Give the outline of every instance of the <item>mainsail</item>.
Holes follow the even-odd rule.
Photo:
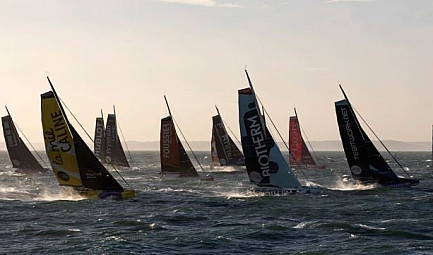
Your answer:
[[[2,117],[2,123],[4,136],[7,149],[13,167],[22,171],[29,172],[41,172],[45,171],[45,170],[30,151],[23,141],[20,137],[17,130],[15,125],[9,112],[6,107],[8,115]]]
[[[398,177],[384,159],[362,128],[346,95],[340,86],[345,99],[335,102],[337,120],[339,127],[340,135],[350,170],[354,179],[364,182],[378,182],[385,185],[396,186],[405,186],[419,183],[419,180],[407,179]]]
[[[107,196],[113,196],[123,198],[136,196],[133,190],[124,190],[122,187],[113,177],[95,156],[71,124],[68,119],[57,95],[48,77],[47,77],[52,90],[41,95],[41,105],[43,130],[46,152],[54,173],[60,185],[71,186],[83,191],[82,189],[88,189],[98,193],[95,195],[100,198]]]
[[[246,88],[238,91],[239,109],[239,120],[241,135],[241,141],[244,154],[246,167],[250,181],[259,186],[273,187],[283,189],[300,189],[301,185],[288,164],[264,123],[263,118],[257,103],[255,96],[251,88]]]
[[[212,131],[211,148],[213,165],[226,166],[236,166],[245,165],[243,156],[242,152],[238,149],[236,145],[228,134],[217,107],[218,114],[212,117],[213,124]]]
[[[96,157],[100,160],[104,160],[105,158],[105,133],[104,120],[102,116],[102,111],[101,113],[101,117],[97,117],[96,120],[95,128],[94,143],[94,153]]]
[[[106,163],[119,166],[130,167],[125,154],[118,134],[117,129],[116,114],[108,114],[107,122],[105,132],[105,161]]]
[[[173,121],[172,116],[168,116],[161,119],[160,144],[160,148],[161,170],[162,173],[179,173],[179,177],[195,177],[199,176],[187,154],[182,144],[177,135]]]

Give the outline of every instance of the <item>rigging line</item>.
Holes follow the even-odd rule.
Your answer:
[[[223,122],[225,127],[227,127],[231,134],[235,139],[237,141],[238,145],[241,144],[241,143],[237,137],[231,129],[223,119],[221,118]]]
[[[173,116],[172,117],[172,118],[176,126],[180,132],[190,151],[193,155],[199,166],[203,172],[203,173],[207,174],[203,167],[202,166],[196,155],[192,149],[190,145],[186,139],[176,120],[175,120]]]
[[[127,144],[121,128],[119,124],[118,123],[117,121],[117,125],[119,128],[122,138],[127,150],[129,156],[132,164],[134,164],[134,161],[133,160]]]
[[[111,164],[110,162],[110,164],[113,168],[115,171],[121,178],[126,184],[127,186],[132,188],[130,185],[124,178],[117,169],[114,165],[115,164]]]
[[[41,156],[36,150],[32,144],[28,139],[24,133],[20,128],[17,123],[14,123],[14,124],[26,140],[30,145],[31,147],[38,157],[43,163],[45,168],[48,168],[48,165],[47,164]]]
[[[394,160],[404,172],[408,177],[411,177],[408,173],[400,163],[395,157],[389,150],[378,136],[369,125],[366,121],[356,109],[352,105],[352,107],[361,119],[366,125],[369,129],[374,135],[376,138],[385,149],[388,153]]]
[[[91,137],[78,120],[72,112],[61,98],[59,97],[60,100],[65,107],[68,111],[73,117],[75,120],[86,134],[91,141],[94,142],[94,141]],[[113,168],[115,171],[127,185],[129,187],[131,187],[127,181],[124,178],[118,171],[116,167],[112,164],[110,164]]]
[[[307,135],[303,128],[301,126],[301,130],[303,134],[304,134],[308,144],[310,147],[310,148],[314,155],[316,159],[320,159],[319,158],[316,153],[311,143],[310,144],[310,140],[309,140]]]
[[[82,125],[75,116],[72,112],[68,107],[64,101],[59,97],[60,100],[65,107],[79,125],[83,131],[84,131],[87,136],[92,142],[93,144],[94,142],[94,141]]]
[[[274,123],[272,119],[267,111],[264,107],[263,104],[258,96],[256,94],[257,99],[260,103],[262,106],[264,112],[271,122],[274,128],[278,134],[279,136],[286,148],[288,150],[292,157],[294,157],[294,156],[291,152],[287,144],[284,140],[284,139]],[[299,170],[303,175],[306,179],[310,186],[312,186],[312,184],[306,175],[302,170],[299,163],[295,160],[295,161],[298,167],[299,165]]]

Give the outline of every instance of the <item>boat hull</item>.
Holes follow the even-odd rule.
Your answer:
[[[75,189],[80,195],[89,199],[128,199],[136,197],[136,195],[135,190],[128,190],[126,189],[122,191],[118,191],[100,190],[96,190],[81,188],[75,188]]]
[[[22,174],[41,174],[45,173],[50,170],[47,168],[43,168],[42,170],[26,169],[18,168],[14,168],[15,172]]]
[[[398,178],[397,180],[387,181],[379,181],[378,183],[384,186],[391,187],[404,187],[415,186],[419,184],[419,180],[414,179],[402,178]]]
[[[326,166],[322,165],[299,165],[293,164],[290,166],[294,169],[311,170],[326,170]]]

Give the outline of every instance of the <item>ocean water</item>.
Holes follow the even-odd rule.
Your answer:
[[[6,152],[0,152],[0,254],[7,254],[225,254],[433,254],[433,183],[430,152],[399,152],[396,156],[412,176],[420,179],[420,185],[410,188],[392,188],[356,185],[350,182],[350,175],[343,152],[317,152],[327,166],[327,170],[309,170],[303,171],[309,180],[323,187],[323,191],[320,195],[304,194],[281,196],[262,196],[249,192],[251,187],[244,169],[229,168],[213,170],[214,182],[204,182],[192,178],[182,179],[178,178],[160,179],[158,173],[160,169],[158,152],[132,152],[135,170],[119,170],[130,186],[138,191],[138,198],[123,201],[82,199],[66,188],[59,187],[52,173],[33,175],[16,174],[11,167]],[[205,170],[209,171],[209,152],[197,152]],[[295,171],[298,177],[305,181],[301,172]],[[114,172],[113,174],[122,185],[126,186]]]

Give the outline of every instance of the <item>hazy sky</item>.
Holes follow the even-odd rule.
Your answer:
[[[381,138],[408,141],[430,141],[433,118],[433,1],[383,0],[165,0],[42,1],[0,0],[0,102],[8,106],[14,119],[33,142],[43,142],[40,115],[40,94],[50,89],[45,77],[49,74],[59,94],[90,133],[94,132],[94,119],[102,108],[107,114],[115,103],[119,122],[127,140],[150,141],[159,140],[160,118],[167,115],[163,94],[167,95],[174,116],[189,140],[209,140],[211,133],[211,116],[215,114],[214,105],[218,105],[225,120],[238,135],[237,90],[248,85],[243,70],[247,66],[258,94],[284,136],[288,134],[288,118],[296,107],[303,127],[311,140],[339,139],[334,106],[334,102],[342,98],[337,84],[341,82],[353,104]]]

